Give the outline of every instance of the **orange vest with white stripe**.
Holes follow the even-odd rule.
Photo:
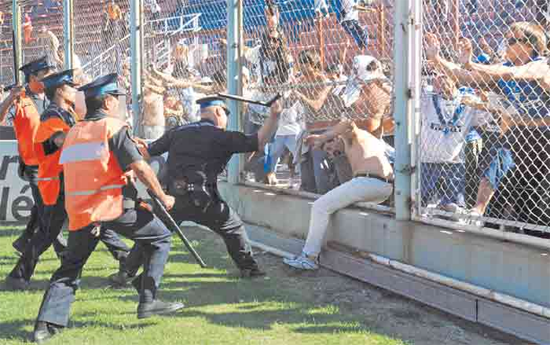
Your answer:
[[[109,148],[109,140],[122,128],[127,126],[124,122],[114,118],[107,117],[96,121],[83,121],[76,124],[69,132],[65,140],[60,162],[63,166],[64,174],[65,198],[65,205],[69,220],[69,230],[73,231],[82,229],[91,223],[114,220],[123,214],[123,200],[122,189],[127,183],[127,178]]]
[[[36,166],[39,162],[39,158],[36,156],[44,156],[43,151],[41,146],[35,147],[34,140],[40,124],[40,116],[33,101],[29,97],[21,97],[15,108],[14,129],[18,143],[18,149],[20,157],[26,166]]]
[[[59,160],[61,153],[61,148],[50,154],[45,153],[42,145],[56,133],[61,132],[67,133],[72,125],[67,123],[62,119],[58,117],[51,117],[41,122],[34,140],[35,151],[39,160],[38,179],[38,187],[42,197],[44,205],[55,205],[57,201],[61,188],[60,181],[60,175],[64,168],[59,164]]]

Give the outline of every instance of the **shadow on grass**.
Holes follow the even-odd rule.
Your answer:
[[[28,332],[25,328],[30,326],[34,329],[35,320],[18,319],[6,322],[0,322],[0,343],[4,342],[1,340],[18,340],[22,342],[31,341],[33,340],[33,331]],[[123,330],[140,329],[157,324],[154,322],[149,322],[130,325],[117,325],[94,320],[89,321],[91,322],[74,322],[70,321],[67,329],[88,327],[92,326],[95,327],[110,328],[116,330]]]

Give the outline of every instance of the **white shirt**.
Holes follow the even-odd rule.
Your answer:
[[[342,0],[341,2],[342,10],[345,11],[345,17],[341,20],[344,21],[355,20],[359,20],[359,12],[358,10],[354,8],[357,4],[357,0]]]
[[[445,100],[439,95],[432,93],[423,93],[421,103],[421,126],[420,149],[421,162],[426,163],[464,163],[464,150],[465,138],[471,127],[472,120],[475,113],[475,109],[462,105],[462,111],[458,110],[460,105],[461,99],[464,93],[460,92],[453,100]],[[443,118],[442,122],[434,104],[438,104]]]
[[[277,136],[290,135],[298,135],[304,127],[303,124],[304,112],[304,108],[302,104],[297,100],[292,106],[283,110],[280,116],[278,127],[276,134]]]

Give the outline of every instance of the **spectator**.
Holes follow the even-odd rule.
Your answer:
[[[502,138],[503,134],[500,124],[506,125],[498,119],[506,114],[501,114],[501,106],[495,106],[495,101],[489,101],[489,96],[485,92],[481,92],[481,99],[464,99],[464,103],[470,107],[477,109],[477,113],[472,122],[472,127],[481,139],[482,147],[478,157],[472,160],[475,164],[468,165],[468,152],[466,152],[467,168],[466,183],[467,189],[466,198],[466,204],[470,209],[468,223],[480,227],[484,225],[480,218],[484,215],[488,209],[489,205],[500,185],[503,178],[514,165],[512,156],[510,151],[505,148]],[[476,176],[469,181],[468,176],[476,173]],[[492,98],[501,98],[493,93]]]
[[[162,27],[160,22],[156,22],[158,21],[161,15],[161,8],[157,1],[158,0],[144,0],[144,4],[147,9],[151,14],[151,18],[149,19],[153,21],[153,28],[156,30],[161,29]],[[165,30],[167,29],[165,26]]]
[[[464,150],[466,140],[475,112],[473,108],[468,107],[463,104],[463,98],[475,95],[471,88],[458,88],[451,78],[439,74],[433,81],[433,93],[427,92],[423,95],[421,106],[421,138],[419,150],[421,163],[421,203],[425,208],[435,195],[435,204],[445,211],[464,214],[464,184],[465,173]]]
[[[120,31],[123,19],[122,11],[119,6],[114,0],[110,0],[112,1],[108,3],[105,14],[105,25],[103,28],[103,35],[108,39],[107,44],[109,46],[113,44],[120,38]]]
[[[368,132],[360,129],[350,120],[343,120],[332,129],[321,135],[314,135],[307,138],[308,143],[318,146],[332,139],[343,140],[345,147],[345,152],[349,159],[354,174],[354,178],[317,199],[312,206],[309,229],[305,245],[300,255],[292,259],[284,259],[284,263],[294,268],[306,270],[318,270],[320,252],[329,224],[330,216],[339,210],[360,201],[380,203],[389,198],[392,192],[393,170],[385,154],[385,143]]]
[[[288,47],[287,41],[282,30],[279,25],[279,13],[276,7],[268,7],[266,10],[266,19],[267,23],[266,30],[261,36],[260,45],[253,48],[244,47],[244,53],[245,57],[252,65],[257,66],[260,74],[260,82],[266,85],[279,85],[288,82],[290,74],[291,66],[290,60],[291,56]],[[226,40],[221,40],[221,43],[226,47]]]
[[[359,12],[370,12],[375,10],[358,4],[358,0],[341,0],[341,8],[340,12],[341,20],[341,24],[344,29],[355,41],[360,50],[364,50],[367,48],[368,40],[368,34],[367,30],[362,27],[359,22]]]
[[[164,111],[163,94],[165,93],[165,89],[156,79],[149,77],[145,83],[143,102],[142,122],[144,137],[146,139],[151,139],[155,140],[161,137],[165,131],[165,120]]]
[[[314,10],[317,18],[322,16],[326,18],[330,17],[329,16],[329,8],[326,0],[314,0]]]
[[[32,20],[31,17],[27,11],[24,15],[24,21],[22,27],[23,27],[24,35],[24,40],[25,44],[29,44],[33,41],[32,34],[33,28],[32,24]]]
[[[60,43],[59,40],[54,33],[46,28],[46,26],[42,26],[39,31],[39,43],[42,48],[43,54],[46,56],[48,65],[55,66],[59,69],[63,67],[63,61],[59,54]]]
[[[2,34],[5,21],[5,16],[4,12],[0,10],[0,35]]]
[[[292,95],[303,104],[306,123],[306,130],[301,133],[300,137],[304,137],[311,134],[321,134],[331,127],[338,123],[338,120],[334,120],[334,114],[328,109],[323,109],[332,88],[329,84],[329,80],[321,70],[320,57],[316,52],[309,50],[303,50],[298,57],[298,68],[302,75],[292,82],[296,85],[305,84],[318,84],[322,87],[313,87],[303,88],[301,92],[293,88]],[[294,159],[295,163],[299,164],[301,173],[302,190],[313,193],[324,194],[334,187],[336,183],[331,177],[332,168],[327,160],[327,156],[325,152],[319,148],[310,147],[299,138]],[[323,116],[329,116],[330,121],[320,121],[326,118]]]
[[[300,133],[304,129],[303,118],[304,110],[302,104],[295,100],[285,100],[284,108],[280,116],[278,128],[276,132],[275,137],[270,149],[271,159],[269,171],[266,177],[266,183],[276,185],[278,182],[276,176],[278,162],[286,148],[292,153],[296,151],[296,142]]]

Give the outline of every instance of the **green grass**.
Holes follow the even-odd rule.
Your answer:
[[[370,329],[360,314],[341,309],[338,305],[317,301],[312,293],[313,285],[306,279],[297,279],[278,266],[266,267],[270,278],[250,281],[237,279],[237,271],[228,257],[222,241],[215,235],[200,229],[189,229],[188,234],[210,268],[201,270],[175,237],[170,259],[165,271],[160,296],[163,300],[184,302],[187,308],[173,316],[155,317],[145,320],[137,320],[135,311],[137,306],[137,294],[131,289],[115,290],[108,288],[106,277],[117,269],[117,264],[100,243],[84,270],[81,288],[77,293],[77,300],[73,305],[70,325],[64,332],[51,340],[48,344],[118,344],[122,345],[219,344],[340,344],[397,345],[405,342],[377,333],[377,329]],[[32,281],[32,290],[25,292],[7,292],[1,282],[0,301],[0,345],[10,345],[30,343],[34,321],[47,281],[59,264],[51,248],[42,257]],[[3,227],[0,231],[0,274],[3,280],[17,261],[10,243],[21,233],[21,228]],[[280,261],[266,255],[259,255],[261,261],[269,262]]]

